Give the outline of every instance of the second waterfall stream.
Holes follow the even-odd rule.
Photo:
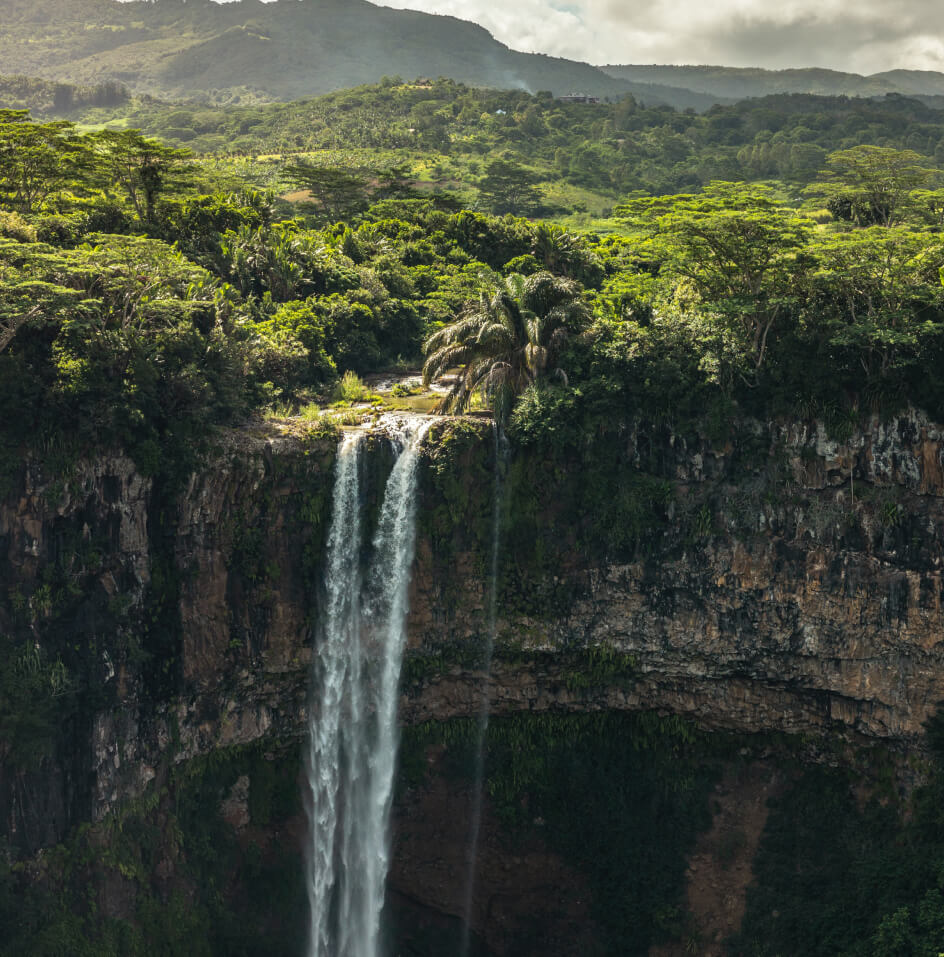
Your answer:
[[[389,824],[398,740],[397,721],[398,686],[405,643],[409,584],[415,549],[417,484],[420,449],[430,420],[409,417],[383,423],[397,456],[385,487],[380,513],[366,563],[362,563],[364,528],[362,511],[361,458],[368,435],[361,431],[346,432],[341,439],[336,468],[331,522],[326,547],[325,598],[313,652],[307,764],[311,837],[306,879],[311,918],[308,957],[379,957],[381,920],[389,855]]]

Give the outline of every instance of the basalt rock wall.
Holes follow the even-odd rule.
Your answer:
[[[489,625],[490,551],[496,467],[504,506],[491,696],[494,713],[545,710],[655,709],[695,717],[703,726],[745,731],[840,732],[850,737],[880,739],[901,750],[922,746],[922,724],[944,698],[941,556],[944,552],[944,451],[941,427],[911,411],[885,421],[873,419],[839,442],[820,423],[741,423],[725,437],[684,436],[640,424],[610,437],[612,468],[603,479],[626,504],[609,522],[639,521],[624,487],[647,475],[662,491],[648,497],[644,523],[617,548],[593,547],[591,517],[567,501],[586,480],[581,453],[518,449],[501,462],[489,422],[469,420],[437,425],[430,434],[425,460],[401,713],[406,723],[478,714]],[[307,727],[307,675],[318,615],[324,533],[330,511],[335,439],[270,428],[227,434],[200,470],[175,487],[156,485],[119,452],[78,463],[64,481],[28,459],[18,484],[0,505],[0,632],[8,638],[13,669],[35,670],[52,687],[33,751],[15,754],[10,737],[20,707],[9,703],[0,774],[0,811],[11,848],[25,856],[159,786],[171,768],[220,749],[258,741],[294,748]],[[388,459],[380,431],[371,445],[365,509],[371,513]]]

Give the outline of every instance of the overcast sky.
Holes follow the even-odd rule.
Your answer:
[[[940,0],[570,0],[384,0],[383,5],[452,15],[480,23],[504,43],[518,50],[549,53],[596,63],[676,63],[766,67],[771,68],[818,66],[867,74],[895,68],[944,70],[944,2]]]

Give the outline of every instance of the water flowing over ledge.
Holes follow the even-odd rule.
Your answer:
[[[316,632],[316,649],[313,655],[308,762],[310,841],[307,884],[311,923],[308,957],[377,957],[389,853],[389,821],[398,738],[397,694],[406,635],[407,598],[415,548],[417,481],[420,447],[431,423],[427,418],[385,419],[382,424],[394,445],[396,460],[385,487],[378,523],[370,549],[366,574],[360,573],[363,530],[360,475],[365,432],[346,432],[341,440],[335,472],[334,500],[327,545],[324,613]]]
[[[507,514],[520,514],[516,501],[536,502],[532,478],[544,476],[537,512],[503,539],[503,553],[518,554],[535,539],[562,557],[552,566],[524,563],[499,602],[498,646],[490,681],[490,715],[527,712],[664,709],[712,728],[854,735],[910,750],[925,741],[924,722],[944,697],[940,556],[944,553],[944,429],[913,409],[888,421],[877,418],[842,442],[816,422],[745,422],[757,458],[749,485],[731,494],[743,463],[732,449],[710,440],[636,425],[623,437],[629,457],[655,455],[672,484],[674,517],[653,555],[620,562],[574,551],[560,505],[573,505],[587,469],[545,473],[546,456],[516,449],[507,479]],[[21,492],[0,504],[7,580],[27,595],[63,529],[80,541],[87,525],[95,541],[110,542],[90,583],[87,623],[106,639],[101,678],[113,699],[89,717],[83,746],[68,763],[51,764],[32,778],[33,799],[20,801],[16,777],[0,783],[0,805],[15,827],[8,836],[16,858],[57,843],[84,820],[102,821],[126,802],[144,798],[166,770],[253,742],[307,742],[312,636],[312,581],[324,581],[338,450],[337,438],[302,438],[267,429],[226,433],[214,458],[157,514],[157,491],[125,455],[102,456],[79,462],[71,494],[54,506],[36,462],[24,463]],[[468,659],[488,630],[483,570],[488,564],[494,439],[488,422],[438,418],[424,441],[415,566],[410,587],[408,678],[399,706],[403,726],[480,714],[481,655]],[[149,594],[162,587],[177,674],[175,687],[150,685],[126,655],[126,628],[151,629]],[[367,552],[391,458],[383,422],[364,433],[365,476],[380,473],[360,537]],[[599,646],[635,664],[631,674],[589,676],[590,686],[574,684],[590,664],[576,652]],[[105,598],[121,582],[132,604],[119,631]],[[552,608],[517,601],[534,594],[556,598]]]

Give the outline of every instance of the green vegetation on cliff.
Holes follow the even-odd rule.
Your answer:
[[[909,399],[935,413],[941,406],[940,175],[926,156],[889,147],[856,146],[829,154],[820,177],[801,194],[784,184],[712,183],[693,193],[632,198],[617,207],[609,236],[569,233],[553,225],[456,210],[454,200],[437,194],[411,198],[407,169],[392,166],[358,177],[334,167],[289,163],[284,174],[318,200],[296,208],[235,178],[230,193],[209,192],[211,167],[133,131],[80,133],[63,121],[38,123],[12,110],[0,117],[0,264],[3,286],[1,372],[6,388],[5,442],[65,432],[74,443],[117,442],[134,451],[143,468],[153,471],[162,445],[186,450],[212,424],[235,421],[273,402],[298,406],[347,370],[363,373],[419,360],[424,343],[452,341],[442,327],[506,276],[548,273],[586,288],[585,305],[595,316],[588,328],[553,347],[568,384],[535,383],[525,395],[514,424],[523,441],[575,445],[631,414],[684,421],[734,401],[757,413],[888,408]]]
[[[531,838],[545,843],[584,879],[592,902],[587,918],[596,928],[586,936],[585,953],[589,955],[644,954],[655,941],[684,938],[686,918],[683,896],[685,862],[697,835],[710,824],[706,794],[717,778],[725,753],[732,751],[734,739],[706,736],[684,721],[645,713],[638,715],[528,715],[491,721],[487,730],[485,780],[490,812],[498,818],[512,855]],[[429,772],[428,752],[444,751],[438,761],[445,775],[470,786],[478,732],[473,720],[428,724],[405,732],[400,786],[422,787]],[[537,953],[543,944],[553,949],[538,916],[517,945],[522,953]],[[579,886],[568,889],[569,895],[581,895]]]
[[[645,712],[635,715],[528,715],[492,721],[487,731],[485,775],[490,811],[499,819],[511,854],[536,839],[555,850],[588,884],[593,904],[587,918],[596,925],[583,953],[598,955],[643,955],[654,943],[672,941],[694,953],[705,944],[685,900],[685,870],[698,838],[709,826],[723,771],[742,771],[760,758],[782,783],[768,801],[769,815],[755,860],[742,931],[723,944],[736,957],[781,957],[785,955],[861,957],[938,957],[944,926],[941,766],[936,764],[905,808],[894,789],[894,771],[881,748],[858,754],[859,770],[805,764],[800,739],[702,732],[684,720]],[[401,787],[422,788],[432,766],[456,782],[468,782],[476,739],[474,721],[431,723],[405,731]],[[714,850],[722,877],[741,848],[736,831]],[[521,947],[540,945],[542,926],[534,926]]]
[[[309,417],[313,434],[335,439],[336,424],[319,416],[332,401],[356,419],[374,396],[354,375],[418,368],[427,349],[435,372],[456,372],[463,406],[504,395],[510,456],[503,516],[500,603],[541,625],[573,602],[564,563],[658,559],[711,537],[715,518],[711,500],[675,501],[672,444],[705,434],[726,449],[730,469],[768,470],[763,495],[778,494],[766,431],[735,433],[745,416],[820,418],[834,436],[849,435],[860,417],[916,405],[944,417],[944,249],[938,115],[914,104],[850,104],[786,100],[691,115],[641,108],[631,100],[579,109],[542,96],[394,82],[306,104],[237,113],[179,109],[171,145],[128,128],[88,131],[64,121],[35,122],[17,110],[0,113],[0,478],[5,499],[20,498],[28,478],[48,497],[50,514],[74,493],[75,466],[108,452],[128,452],[138,475],[153,478],[149,512],[150,580],[140,619],[125,619],[124,581],[107,594],[82,595],[115,535],[78,510],[60,522],[33,574],[0,595],[0,650],[11,664],[0,682],[0,734],[14,742],[3,762],[24,780],[107,702],[107,669],[125,665],[147,693],[162,701],[178,689],[179,599],[187,575],[167,534],[180,491],[226,426],[271,414],[288,429]],[[681,764],[656,747],[641,758],[605,732],[551,723],[544,742],[526,725],[494,725],[490,777],[496,807],[509,820],[519,814],[521,788],[593,885],[610,954],[678,929],[682,862],[706,816],[702,796],[712,773],[682,733]],[[815,785],[831,799],[822,818],[804,824],[807,845],[829,837],[861,904],[857,924],[839,919],[850,899],[823,861],[783,858],[792,820],[776,815],[759,861],[764,875],[739,943],[745,953],[782,953],[791,935],[766,916],[778,909],[796,926],[831,927],[833,952],[923,954],[939,925],[939,783],[933,773],[906,826],[889,810],[851,808],[845,781]],[[239,754],[224,769],[203,768],[194,793],[171,785],[160,796],[189,880],[210,890],[143,888],[125,924],[99,923],[81,897],[91,847],[82,833],[48,876],[53,903],[30,898],[31,953],[56,952],[63,935],[100,941],[99,953],[174,950],[181,934],[220,933],[219,874],[245,874],[243,857],[216,811],[252,761],[251,780],[272,770]],[[430,506],[420,526],[444,564],[472,536],[484,569],[494,466],[479,457],[482,431],[468,421],[435,429],[424,480]],[[231,584],[265,603],[270,526],[235,510],[226,553]],[[576,647],[564,661],[563,686],[574,694],[631,678],[633,660]],[[580,188],[616,207],[583,233],[513,213],[575,213]],[[316,574],[327,492],[298,495],[299,514],[311,531],[300,556],[309,584]],[[222,146],[185,135],[202,123],[240,150],[272,145],[281,154],[266,160],[198,157],[178,145]],[[908,550],[908,520],[892,498],[868,503],[868,515]],[[875,834],[875,860],[896,880],[888,891],[877,880],[858,829],[832,826],[855,812]],[[816,900],[793,896],[784,876],[791,862],[831,884]],[[653,825],[641,836],[631,822],[602,835],[590,826],[612,804]],[[218,954],[263,947],[238,925],[207,946]],[[634,847],[646,850],[649,878],[630,881],[613,861]],[[299,156],[356,126],[364,131],[355,151]],[[11,914],[24,870],[0,874],[0,909]],[[154,860],[131,857],[112,869],[144,887]],[[671,854],[660,863],[651,839],[670,821]],[[838,535],[864,534],[852,509],[837,518]],[[456,504],[479,504],[477,521],[457,529]],[[156,839],[142,819],[134,853],[147,856]],[[589,815],[568,828],[570,811],[583,798]],[[154,103],[150,130],[172,118]],[[292,862],[267,861],[288,882]],[[809,805],[801,781],[790,806]],[[250,789],[251,822],[264,813]],[[804,126],[817,109],[827,120]]]
[[[276,952],[284,955],[301,954],[306,918],[301,853],[281,836],[299,827],[302,813],[298,782],[299,758],[296,749],[270,742],[267,754],[261,745],[230,749],[174,769],[164,785],[101,825],[83,825],[69,841],[53,849],[31,870],[0,859],[0,921],[7,930],[0,947],[3,957],[156,957],[187,954],[196,957],[259,957]]]
[[[893,789],[891,768],[884,784],[869,790],[857,789],[853,775],[846,769],[814,768],[795,774],[784,793],[771,802],[770,817],[754,864],[755,884],[748,892],[747,910],[741,931],[730,944],[734,957],[769,957],[789,953],[851,957],[939,957],[944,936],[944,776],[939,749],[926,783],[915,791],[908,808],[904,809]],[[939,745],[940,713],[931,723],[938,730],[930,736]]]

